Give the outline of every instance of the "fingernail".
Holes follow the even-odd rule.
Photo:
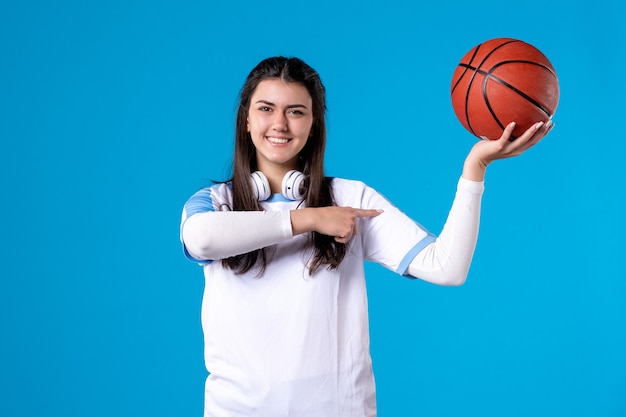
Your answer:
[[[517,122],[513,122],[509,123],[508,127],[512,127],[511,128],[515,127],[516,123]]]
[[[381,209],[379,209],[375,210],[379,213],[383,213],[385,211]]]
[[[555,123],[551,120],[553,119],[549,119],[546,124],[548,128],[552,127],[554,124]]]
[[[481,136],[479,137],[483,140],[487,140],[489,139],[485,136]]]
[[[544,124],[544,122],[538,122],[535,126],[536,130],[539,130]]]

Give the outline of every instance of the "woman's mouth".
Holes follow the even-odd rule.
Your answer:
[[[273,144],[279,144],[277,145],[289,143],[288,142],[292,139],[288,138],[272,137],[271,137],[266,137],[266,140]]]

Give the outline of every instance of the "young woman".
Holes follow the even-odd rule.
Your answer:
[[[548,132],[550,123],[538,122],[515,141],[509,140],[514,124],[509,124],[498,141],[478,141],[467,156],[448,218],[438,237],[414,222],[373,189],[358,181],[325,177],[323,160],[326,139],[325,118],[325,91],[317,72],[297,58],[274,57],[264,60],[253,69],[242,88],[237,116],[233,176],[231,180],[198,191],[184,206],[180,233],[186,257],[203,265],[205,282],[202,310],[206,366],[209,372],[205,390],[205,416],[263,416],[360,417],[376,415],[375,388],[369,349],[368,313],[363,261],[374,261],[400,274],[415,277],[440,285],[460,285],[465,281],[476,244],[485,169],[494,160],[520,154],[538,142]]]

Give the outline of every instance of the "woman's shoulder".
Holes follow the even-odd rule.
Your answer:
[[[189,198],[185,204],[185,210],[189,213],[208,211],[221,211],[230,206],[232,201],[232,187],[230,183],[226,182],[227,183],[215,183],[209,186],[204,187],[197,191]]]
[[[374,189],[361,180],[333,177],[330,178],[330,182],[334,197],[338,205],[352,205],[356,201],[360,201],[369,196],[377,193]]]

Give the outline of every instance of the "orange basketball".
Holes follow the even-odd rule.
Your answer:
[[[535,123],[552,118],[558,105],[560,91],[556,72],[547,57],[535,47],[523,41],[507,38],[496,38],[480,44],[471,49],[460,61],[453,74],[451,86],[452,105],[458,119],[467,130],[478,137],[494,140],[500,138],[505,127],[511,122],[517,122],[512,135],[515,139]]]

